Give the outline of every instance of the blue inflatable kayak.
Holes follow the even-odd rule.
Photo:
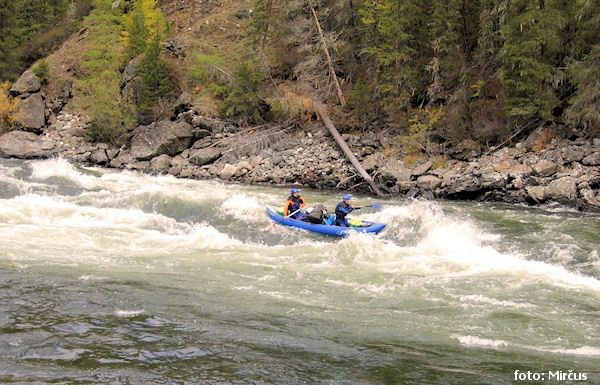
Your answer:
[[[362,226],[358,227],[347,227],[333,226],[322,224],[315,224],[290,218],[285,218],[270,207],[266,207],[267,213],[272,220],[283,225],[295,227],[322,234],[341,237],[346,236],[353,232],[366,233],[377,233],[383,229],[386,225],[382,223],[377,223],[362,221]]]

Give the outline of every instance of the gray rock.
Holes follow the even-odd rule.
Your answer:
[[[28,95],[33,93],[37,93],[41,87],[41,82],[34,73],[30,70],[26,70],[16,82],[15,82],[11,88],[10,93],[13,96]]]
[[[584,191],[582,191],[582,193],[584,201],[593,206],[600,207],[600,203],[597,199],[596,195],[592,189],[587,189]]]
[[[216,161],[222,155],[220,150],[214,147],[212,148],[194,149],[190,151],[189,158],[190,163],[200,166],[210,164]]]
[[[55,153],[55,144],[49,139],[34,134],[34,133],[22,131],[11,131],[0,136],[0,155],[6,157],[13,157],[25,159],[47,157]]]
[[[524,188],[525,184],[523,178],[519,176],[517,176],[511,183],[510,187],[520,190]]]
[[[145,172],[147,172],[149,170],[150,162],[148,161],[137,161],[139,162],[135,162],[126,165],[126,168],[140,171]]]
[[[590,166],[596,166],[600,165],[600,152],[595,152],[585,157],[582,162],[583,162],[583,164]]]
[[[545,177],[552,175],[556,172],[558,168],[557,164],[551,161],[547,160],[542,160],[534,165],[533,168],[536,174],[540,176]]]
[[[271,163],[275,166],[279,165],[285,159],[281,156],[277,155],[278,156],[275,156],[271,159]]]
[[[481,186],[484,188],[492,188],[497,189],[502,188],[506,186],[508,181],[508,175],[503,173],[495,172],[486,172],[481,174]]]
[[[201,116],[194,116],[191,123],[193,127],[205,129],[212,132],[222,132],[226,130],[230,127],[228,123],[215,119],[209,117]]]
[[[263,158],[259,155],[253,157],[250,163],[253,169],[254,168],[256,167],[262,162]]]
[[[474,175],[470,174],[464,174],[449,178],[444,180],[445,183],[444,190],[446,194],[453,195],[469,192],[473,192],[477,191],[481,189],[481,182],[480,178]]]
[[[565,200],[571,201],[577,198],[577,181],[575,178],[566,176],[550,182],[547,187],[547,192],[548,196],[552,198],[560,201]]]
[[[45,106],[40,93],[35,93],[24,99],[20,100],[19,103],[20,112],[17,116],[16,122],[27,131],[32,131],[36,132],[41,130],[41,128],[45,126]]]
[[[428,161],[418,166],[411,171],[411,175],[414,177],[417,177],[422,175],[426,173],[432,167],[433,163],[432,161]]]
[[[585,153],[581,147],[577,146],[568,146],[561,149],[561,155],[564,162],[566,164],[573,162],[579,162],[585,157]]]
[[[168,121],[161,121],[147,126],[140,126],[135,129],[133,137],[131,141],[131,155],[138,160],[148,160],[160,155],[165,154],[173,156],[185,150],[191,143],[193,138],[192,129],[190,125],[184,122],[175,123]]]
[[[106,150],[102,149],[98,149],[91,154],[91,160],[93,163],[101,165],[106,164],[109,162],[109,158],[106,152]]]
[[[114,168],[122,168],[129,164],[133,163],[135,161],[133,157],[131,155],[129,150],[121,150],[118,155],[110,161],[109,165]]]
[[[417,180],[417,187],[421,188],[422,189],[430,191],[434,191],[436,189],[440,186],[442,182],[438,177],[431,175],[421,175]]]
[[[116,0],[112,2],[111,7],[112,10],[120,8],[120,1],[118,0]]]
[[[221,179],[226,180],[230,180],[233,176],[237,171],[237,167],[228,163],[227,163],[219,174]]]
[[[417,185],[417,182],[415,181],[402,181],[397,184],[397,185],[400,192],[405,193],[408,191],[412,190],[410,189],[415,189]]]
[[[481,155],[481,147],[478,143],[471,139],[465,139],[456,146],[453,150],[451,154],[454,158],[462,160],[468,160],[476,157]]]
[[[378,153],[374,153],[374,154],[366,156],[361,162],[361,164],[366,171],[373,171],[383,163],[383,158],[382,154]],[[321,154],[328,155],[324,153],[323,153]]]
[[[153,171],[160,173],[168,173],[170,169],[171,165],[171,157],[165,154],[163,154],[159,156],[151,159],[149,168]]]
[[[205,129],[193,129],[194,140],[200,140],[209,137],[211,134],[211,132]]]
[[[120,152],[120,149],[107,149],[106,152],[107,155],[110,160],[111,160],[117,157]]]
[[[546,186],[530,186],[526,188],[526,190],[529,198],[530,198],[535,201],[535,202],[540,203],[546,200],[547,196]]]
[[[192,95],[187,92],[183,91],[174,103],[173,105],[173,109],[176,115],[184,111],[186,111],[192,108],[193,100]]]

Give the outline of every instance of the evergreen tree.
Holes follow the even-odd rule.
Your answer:
[[[571,19],[578,21],[571,29],[572,43],[570,53],[570,61],[567,67],[567,72],[575,90],[573,97],[569,101],[569,106],[566,111],[566,120],[571,126],[583,128],[589,135],[597,135],[600,131],[600,0],[577,0],[574,5],[575,10]]]
[[[411,99],[423,98],[423,71],[427,61],[428,43],[426,21],[426,2],[411,0],[398,1],[394,0],[366,0],[359,11],[363,27],[365,52],[375,59],[378,74],[377,87],[385,110],[392,115],[405,114],[411,106]]]
[[[561,104],[556,90],[564,76],[559,68],[564,50],[560,34],[566,24],[567,16],[566,2],[557,0],[516,0],[511,3],[505,23],[502,29],[504,44],[502,54],[502,80],[508,116],[524,119],[540,118],[545,120],[552,119],[553,110]]]
[[[11,78],[11,63],[13,63],[15,54],[14,49],[16,45],[14,32],[15,26],[15,9],[13,0],[0,0],[0,52],[2,52],[2,56],[0,59],[0,82],[4,79]]]
[[[165,63],[161,58],[161,45],[159,36],[155,35],[152,40],[147,46],[144,55],[136,69],[141,79],[141,87],[140,98],[138,102],[138,119],[142,123],[148,123],[156,120],[166,111],[162,111],[160,107],[164,107],[164,103],[172,97],[173,93],[173,85],[169,75],[168,69]]]
[[[131,58],[135,57],[145,51],[149,35],[149,31],[145,23],[145,15],[143,10],[141,7],[137,7],[133,12],[131,16],[131,21],[127,27],[128,36],[129,36],[127,48]]]

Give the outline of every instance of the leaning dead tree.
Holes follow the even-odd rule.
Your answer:
[[[309,0],[309,4],[312,13],[315,20],[316,27],[319,34],[320,39],[323,50],[326,57],[328,68],[333,80],[334,84],[336,88],[338,98],[342,106],[345,106],[346,102],[340,86],[339,81],[336,75],[335,71],[322,29],[315,10],[313,4],[313,0]]]
[[[333,122],[329,116],[326,106],[320,103],[315,103],[319,114],[325,125],[342,150],[346,157],[358,172],[361,177],[367,182],[373,191],[379,196],[384,196],[371,177],[362,166],[349,147],[339,133]],[[327,60],[328,67],[337,91],[337,95],[340,103],[344,107],[346,103],[338,79],[336,75],[323,32],[320,25],[312,0],[310,0],[309,3],[312,13],[314,17],[317,30],[319,34],[322,47]]]
[[[323,122],[347,158],[358,172],[361,177],[367,182],[373,191],[380,197],[384,195],[375,183],[371,177],[362,166],[349,147],[339,133],[329,115],[326,107],[319,103],[317,107],[320,116]]]

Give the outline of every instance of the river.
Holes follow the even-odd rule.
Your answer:
[[[137,384],[429,384],[600,383],[600,216],[558,206],[532,207],[470,202],[439,202],[354,196],[354,203],[381,204],[381,209],[363,209],[357,217],[389,224],[378,236],[357,234],[341,240],[269,223],[263,206],[284,201],[289,192],[286,188],[237,185],[75,166],[60,158],[45,160],[0,160],[0,383]],[[321,202],[331,209],[338,203],[340,192],[302,191],[309,204]],[[539,382],[528,382],[525,376],[538,376]]]

